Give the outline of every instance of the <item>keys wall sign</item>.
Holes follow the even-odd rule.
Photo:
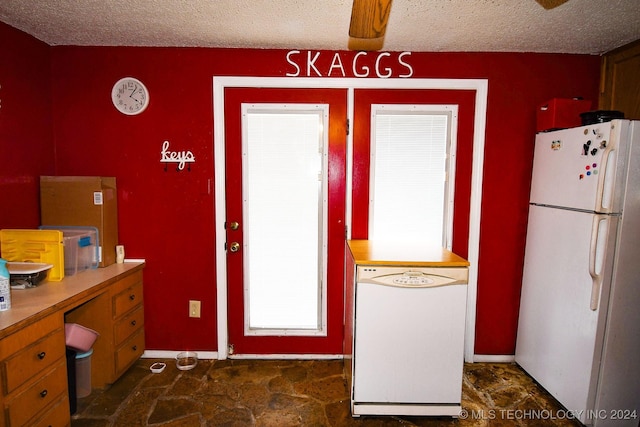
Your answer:
[[[190,151],[169,151],[170,143],[168,140],[163,142],[160,162],[163,163],[177,163],[176,170],[179,171],[183,170],[188,163],[188,169],[190,172],[190,164],[195,162],[195,158],[194,154]],[[165,172],[167,169],[167,165],[165,164]]]

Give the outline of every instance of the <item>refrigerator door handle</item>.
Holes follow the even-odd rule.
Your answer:
[[[591,310],[595,311],[598,309],[602,282],[602,276],[601,276],[604,259],[607,234],[608,234],[609,218],[607,215],[595,215],[593,220],[592,227],[591,240],[589,256],[589,273],[592,278],[592,287],[590,303]]]
[[[608,213],[612,211],[614,185],[616,170],[616,163],[615,148],[609,146],[603,154],[602,163],[604,174],[602,174],[598,182],[596,197],[597,202],[599,206],[596,207],[596,211]]]

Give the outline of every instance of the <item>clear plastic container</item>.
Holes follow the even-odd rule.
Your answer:
[[[197,365],[198,359],[197,353],[192,351],[187,351],[185,352],[181,352],[177,354],[176,359],[176,365],[179,370],[191,370]]]
[[[78,272],[86,270],[97,264],[95,257],[96,249],[96,232],[75,230],[63,230],[65,265],[65,275],[70,276]]]
[[[50,226],[49,226],[41,226],[40,229],[47,230],[57,229],[63,233],[64,259],[64,275],[70,276],[82,271],[92,268],[97,268],[99,261],[98,250],[99,246],[98,231],[95,227]]]

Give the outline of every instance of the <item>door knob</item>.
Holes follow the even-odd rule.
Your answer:
[[[237,242],[232,242],[229,246],[229,250],[233,253],[237,252],[240,248],[240,244]]]
[[[239,228],[239,223],[234,221],[229,223],[229,227],[230,229],[235,231],[236,230]]]

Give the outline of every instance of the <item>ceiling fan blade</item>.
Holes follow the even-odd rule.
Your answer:
[[[546,10],[552,9],[561,5],[568,1],[569,0],[536,0],[543,8],[548,9]]]
[[[391,8],[392,0],[353,0],[352,12],[349,33],[350,38],[349,43],[349,49],[356,50],[381,50],[383,43],[387,24]]]

